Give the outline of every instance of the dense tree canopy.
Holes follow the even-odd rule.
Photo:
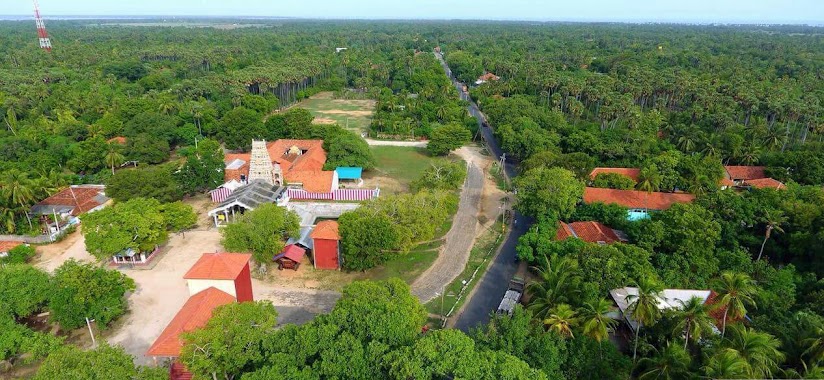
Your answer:
[[[220,230],[223,237],[222,244],[228,250],[234,252],[251,252],[258,263],[264,265],[270,262],[274,256],[283,250],[285,241],[290,237],[297,236],[300,222],[296,213],[274,204],[264,204],[253,210],[238,216],[236,220]]]

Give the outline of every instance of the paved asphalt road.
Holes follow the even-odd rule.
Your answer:
[[[515,223],[502,246],[500,252],[495,258],[488,270],[481,279],[473,296],[467,302],[462,313],[458,315],[455,327],[465,332],[471,328],[488,322],[491,313],[496,310],[508,287],[510,281],[517,271],[518,265],[516,261],[516,247],[518,239],[527,231],[531,223],[528,219],[516,212],[514,216]],[[463,92],[463,84],[457,81],[440,53],[435,53],[437,57],[460,94],[461,98],[469,102],[468,111],[477,118],[481,132],[489,150],[497,157],[501,157],[503,152],[493,135],[493,131],[476,105],[467,94]],[[509,178],[513,178],[517,174],[514,164],[508,160],[505,164],[505,170]]]

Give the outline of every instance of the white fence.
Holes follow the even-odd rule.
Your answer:
[[[290,199],[297,200],[323,200],[346,201],[363,201],[378,197],[380,193],[380,188],[374,189],[338,189],[331,192],[310,192],[300,189],[287,189],[287,194]]]

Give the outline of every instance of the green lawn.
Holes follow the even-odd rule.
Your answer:
[[[376,161],[376,165],[375,169],[365,175],[365,178],[374,177],[387,177],[397,181],[402,187],[406,188],[413,181],[419,178],[425,169],[429,167],[433,159],[423,148],[386,146],[372,146],[371,149]]]
[[[321,93],[297,104],[296,107],[307,109],[316,118],[315,123],[335,123],[356,133],[366,132],[371,123],[374,110],[374,101],[368,100],[354,100],[332,99],[330,93]]]
[[[413,250],[408,253],[399,255],[395,258],[378,267],[372,269],[364,273],[366,278],[373,280],[385,280],[394,277],[400,278],[410,285],[422,272],[431,266],[438,255],[438,248],[430,250]]]

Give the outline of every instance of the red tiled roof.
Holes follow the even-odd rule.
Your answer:
[[[659,210],[663,210],[667,209],[676,203],[687,203],[691,202],[695,199],[694,195],[683,193],[666,193],[656,192],[648,193],[644,191],[624,190],[607,189],[587,187],[584,192],[583,199],[584,203],[594,203],[599,202],[609,204],[616,204],[628,208]]]
[[[284,176],[288,184],[292,184],[301,183],[303,189],[309,192],[327,193],[331,191],[335,173],[334,171],[324,171],[318,170],[316,171],[291,171]]]
[[[717,301],[718,294],[714,291],[711,290],[709,296],[705,302],[705,305],[710,306],[709,310],[709,314],[716,322],[717,327],[720,328],[722,327],[723,323],[725,307],[714,307]],[[727,317],[727,325],[739,321],[744,318],[735,318],[728,314]]]
[[[326,161],[326,153],[323,149],[323,140],[307,140],[281,139],[267,143],[267,150],[272,161],[279,165],[287,182],[301,183],[305,191],[314,192],[330,192],[332,188],[334,171],[322,171]],[[237,169],[225,169],[224,174],[224,180],[228,182],[233,179],[240,180],[241,175],[248,176],[251,153],[238,153],[236,154],[226,154],[223,162],[227,165],[236,159],[241,159],[247,163]],[[290,154],[291,147],[297,147],[302,154]]]
[[[595,221],[585,221],[583,222],[577,222],[569,223],[559,222],[559,228],[556,236],[556,240],[563,240],[571,237],[575,237],[587,242],[594,243],[603,242],[608,244],[623,241],[610,227]]]
[[[170,322],[146,353],[149,356],[172,357],[178,357],[184,344],[181,338],[182,334],[205,326],[212,315],[215,308],[234,302],[235,298],[229,294],[215,288],[210,287],[190,297],[180,310]]]
[[[722,186],[731,187],[735,186],[735,183],[731,180],[725,177],[719,181],[719,185]]]
[[[64,189],[57,193],[39,202],[34,206],[66,206],[74,208],[71,213],[74,217],[97,207],[108,201],[109,198],[101,199],[106,187],[95,185],[75,185]]]
[[[479,81],[496,81],[500,79],[499,77],[492,73],[488,72],[478,78]]]
[[[338,229],[338,223],[333,220],[326,220],[318,223],[315,227],[310,236],[313,239],[336,240],[340,240],[340,237]]]
[[[122,136],[116,136],[106,141],[109,143],[116,143],[118,144],[125,145],[127,141],[127,138]]]
[[[595,168],[590,174],[590,179],[594,180],[598,174],[605,174],[610,173],[619,174],[630,178],[637,182],[639,181],[640,169],[636,168]]]
[[[761,189],[767,188],[779,190],[783,190],[787,187],[781,182],[772,178],[759,178],[757,179],[744,180],[744,185],[750,186]]]
[[[306,250],[294,244],[288,244],[284,249],[282,253],[284,257],[285,257],[295,262],[300,262],[305,254]]]
[[[24,244],[24,242],[22,241],[0,241],[0,253],[8,252],[16,247]]]
[[[730,179],[735,180],[743,180],[764,178],[766,177],[765,170],[765,166],[724,166]]]
[[[234,280],[240,273],[248,263],[251,257],[251,254],[229,253],[204,253],[201,257],[189,270],[184,276],[184,279],[202,279],[225,280]]]

